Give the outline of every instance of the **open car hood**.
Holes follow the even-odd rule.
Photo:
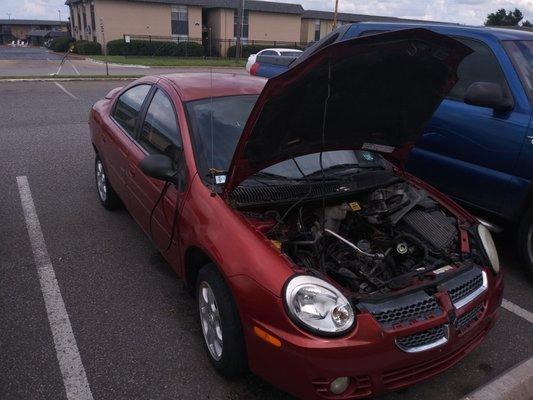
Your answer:
[[[472,52],[468,47],[453,39],[425,29],[409,29],[337,42],[324,48],[283,74],[268,81],[251,113],[235,151],[228,173],[224,192],[229,192],[250,176],[267,167],[294,157],[324,151],[348,149],[363,149],[381,152],[394,162],[404,161],[409,151],[438,106],[457,81],[457,67],[464,57]]]

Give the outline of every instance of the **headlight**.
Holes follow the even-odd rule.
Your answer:
[[[499,257],[491,234],[489,230],[483,225],[479,223],[478,228],[478,234],[482,244],[485,252],[488,258],[492,268],[495,273],[499,273],[500,269]]]
[[[346,298],[335,287],[323,280],[315,277],[303,275],[299,275],[290,279],[286,285],[285,290],[285,304],[289,315],[294,322],[301,327],[313,333],[326,336],[341,335],[351,329],[355,321],[355,315],[352,307]]]

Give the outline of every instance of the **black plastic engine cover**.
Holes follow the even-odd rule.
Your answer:
[[[448,217],[439,211],[428,212],[417,209],[411,211],[404,216],[403,221],[410,228],[433,247],[434,250],[441,250],[450,246],[454,240],[456,240],[458,236],[458,231],[453,218]]]

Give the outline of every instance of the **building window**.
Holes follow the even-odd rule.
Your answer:
[[[91,26],[93,33],[96,29],[96,24],[95,13],[94,4],[91,4],[90,6],[91,22]]]
[[[187,6],[172,6],[171,15],[171,21],[172,35],[188,37],[188,11]]]
[[[246,40],[249,36],[249,12],[248,10],[244,10],[243,21],[242,33],[241,38],[242,39]],[[234,38],[238,37],[237,36],[237,32],[239,31],[238,27],[239,17],[238,12],[239,14],[239,10],[234,10]]]
[[[319,41],[320,39],[321,24],[321,20],[320,19],[316,19],[318,20],[315,20],[315,26],[314,41]]]

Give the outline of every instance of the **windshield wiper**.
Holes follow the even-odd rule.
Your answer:
[[[345,175],[348,170],[374,169],[382,169],[382,166],[376,166],[362,165],[354,163],[348,163],[344,164],[339,164],[328,167],[322,170],[318,170],[314,172],[307,175],[307,177],[315,177],[319,176],[323,173],[328,177],[327,175],[330,174],[334,176],[340,176]]]

